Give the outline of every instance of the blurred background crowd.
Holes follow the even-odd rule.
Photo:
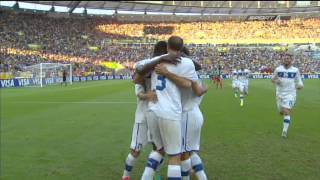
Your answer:
[[[159,40],[165,40],[173,34],[180,36],[187,42],[206,39],[214,42],[227,39],[236,41],[244,39],[248,41],[258,39],[270,40],[275,39],[307,39],[320,38],[320,19],[308,19],[304,20],[296,19],[284,21],[242,21],[175,23],[167,23],[149,24],[136,22],[132,23],[118,22],[106,19],[96,18],[79,19],[75,18],[65,18],[61,19],[51,18],[38,14],[26,14],[2,13],[0,21],[0,71],[13,73],[23,71],[23,67],[44,62],[72,63],[74,75],[99,74],[116,74],[129,75],[133,74],[134,62],[151,57],[154,43],[140,43],[143,42],[155,42]],[[202,74],[209,72],[219,64],[223,66],[223,73],[229,73],[239,64],[245,64],[252,72],[261,73],[272,73],[273,69],[280,63],[282,52],[272,49],[273,45],[249,45],[245,46],[235,45],[218,45],[210,43],[200,45],[188,43],[192,58],[200,62],[203,66]],[[308,54],[298,53],[295,57],[295,64],[304,73],[320,73],[320,61],[312,58]],[[114,62],[124,66],[119,70],[115,70],[104,65],[103,62]]]

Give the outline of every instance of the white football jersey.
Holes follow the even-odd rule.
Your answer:
[[[144,100],[142,100],[137,97],[137,105],[135,115],[135,122],[138,123],[143,123],[145,120],[146,122],[145,115],[148,109],[148,101]],[[135,84],[135,92],[136,96],[140,93],[145,93],[146,88],[143,85],[139,84]]]
[[[146,74],[144,79],[145,85],[145,90],[146,92],[150,90],[151,90],[151,73],[147,73],[149,74]],[[151,59],[143,59],[145,60],[141,60],[137,62],[136,62],[135,66],[142,66],[151,61]]]
[[[276,88],[276,95],[279,97],[284,97],[289,95],[296,96],[296,86],[303,86],[303,84],[300,73],[298,68],[292,66],[287,69],[282,65],[278,67],[277,67],[274,72],[274,77],[276,77],[280,80],[280,84],[278,85],[277,83]]]
[[[172,120],[181,120],[182,110],[181,97],[181,93],[179,88],[175,84],[165,77],[152,72],[151,79],[151,89],[155,91],[157,95],[158,101],[154,103],[149,101],[149,109],[153,111],[156,115],[162,118]],[[185,57],[181,57],[181,62],[176,65],[170,64],[166,64],[168,71],[182,77],[192,80],[197,80],[198,78],[195,69],[194,65],[191,59]]]
[[[199,106],[201,103],[203,96],[200,97],[195,94],[192,90],[193,89],[181,89],[181,95],[182,93],[181,99],[183,112],[191,111],[195,106]],[[199,78],[198,80],[198,84],[201,85],[202,85],[202,82]]]
[[[137,97],[137,105],[135,115],[135,122],[138,123],[142,123],[146,120],[145,115],[148,109],[148,101],[144,100],[142,100]],[[145,93],[150,90],[151,90],[151,82],[150,73],[146,75],[146,76],[144,79],[144,85],[139,84],[135,84],[135,93],[136,97],[139,93]],[[144,64],[149,62],[150,60],[151,59],[147,59],[139,61],[136,64],[136,66],[140,65],[144,65]]]
[[[232,71],[232,81],[236,82],[237,80],[238,82],[238,69],[237,71],[236,69]]]
[[[242,69],[238,70],[238,78],[239,82],[244,83],[248,83],[249,80],[249,76],[250,72],[248,69],[240,70]]]

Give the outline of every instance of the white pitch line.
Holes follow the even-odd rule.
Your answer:
[[[19,101],[15,102],[10,102],[8,103],[20,104],[18,103],[25,104],[134,104],[137,102],[127,101],[91,101],[93,102],[87,101],[70,102],[66,101]]]

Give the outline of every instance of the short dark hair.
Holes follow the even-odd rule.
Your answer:
[[[167,54],[167,42],[165,41],[160,41],[156,43],[154,47],[153,56],[153,57],[160,56],[160,55]]]
[[[183,39],[181,37],[177,36],[171,36],[168,40],[168,48],[172,50],[179,51],[181,51],[183,47]]]
[[[183,46],[182,50],[181,50],[183,54],[183,55],[188,56],[190,56],[190,52],[188,48],[185,46]]]

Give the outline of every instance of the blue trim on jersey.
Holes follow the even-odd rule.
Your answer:
[[[283,78],[290,78],[288,79],[292,78],[295,78],[297,73],[295,72],[279,72],[277,73],[278,77]]]
[[[125,170],[129,172],[131,172],[133,168],[134,167],[126,164],[125,165]]]
[[[193,166],[194,171],[197,172],[204,170],[203,169],[203,165],[202,164],[198,164],[198,165]]]
[[[284,123],[289,123],[289,125],[291,121],[288,119],[284,119]]]

